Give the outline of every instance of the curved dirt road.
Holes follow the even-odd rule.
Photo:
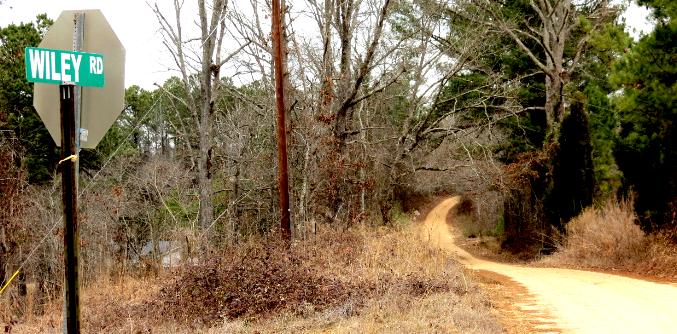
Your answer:
[[[424,238],[456,254],[460,262],[470,269],[479,270],[487,274],[495,273],[497,277],[505,276],[511,279],[527,290],[528,295],[517,298],[517,305],[522,311],[540,319],[537,332],[590,333],[648,333],[652,334],[669,333],[677,333],[677,284],[661,284],[607,274],[577,270],[550,268],[535,268],[497,263],[478,259],[454,244],[453,236],[446,222],[448,211],[459,202],[459,197],[453,197],[443,201],[428,214],[423,225]]]

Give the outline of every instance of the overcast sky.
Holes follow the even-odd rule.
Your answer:
[[[11,23],[32,22],[39,13],[46,13],[51,19],[56,19],[62,10],[77,9],[100,9],[104,14],[126,49],[126,72],[125,76],[126,86],[138,85],[147,89],[152,89],[155,82],[160,83],[177,72],[170,70],[172,64],[166,50],[162,44],[155,16],[144,0],[5,0],[0,7],[0,27],[4,27]],[[636,38],[641,34],[649,32],[652,26],[647,19],[649,12],[646,8],[638,7],[633,3],[624,15],[630,33]],[[164,6],[169,6],[171,1],[157,1]],[[187,0],[186,7],[192,6],[193,1]],[[184,8],[187,17],[191,8]]]

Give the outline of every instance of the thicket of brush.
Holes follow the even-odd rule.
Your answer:
[[[418,234],[416,225],[406,224],[393,227],[376,229],[359,227],[342,231],[325,228],[312,240],[295,242],[288,247],[273,235],[266,237],[253,237],[239,245],[214,253],[210,260],[196,264],[186,263],[175,271],[163,273],[154,278],[121,277],[107,282],[103,281],[85,288],[83,294],[83,329],[87,332],[143,332],[164,333],[206,331],[223,332],[298,332],[326,329],[336,332],[380,331],[395,324],[409,332],[423,332],[455,328],[465,333],[500,333],[501,329],[490,313],[490,306],[478,287],[467,280],[461,268],[448,254],[427,244]],[[60,300],[48,305],[45,316],[37,317],[16,327],[16,332],[37,333],[60,329]]]
[[[655,233],[645,234],[637,223],[637,217],[630,201],[615,201],[611,200],[601,207],[589,207],[581,214],[566,225],[566,235],[563,242],[559,245],[556,253],[545,261],[572,266],[624,271],[669,278],[677,278],[677,232],[665,229]]]

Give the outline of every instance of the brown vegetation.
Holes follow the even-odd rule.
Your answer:
[[[542,200],[545,191],[544,185],[548,183],[546,179],[549,174],[548,152],[535,152],[521,154],[516,162],[506,166],[507,181],[504,190],[505,201],[503,212],[503,216],[505,227],[505,235],[502,241],[502,247],[524,259],[529,259],[535,256],[550,242],[545,233],[548,229],[545,209]]]
[[[101,281],[85,288],[83,300],[83,330],[90,332],[132,332],[152,330],[156,332],[221,332],[311,332],[325,330],[336,332],[400,332],[459,331],[465,333],[500,333],[501,329],[491,315],[488,302],[477,286],[468,280],[462,269],[444,252],[427,245],[417,232],[417,226],[408,225],[398,228],[383,228],[376,230],[358,228],[342,232],[326,229],[318,235],[316,240],[293,243],[287,252],[284,244],[273,239],[252,239],[239,246],[223,250],[210,261],[196,265],[186,265],[177,271],[146,279],[125,277],[114,282]],[[50,305],[46,315],[15,327],[18,332],[36,333],[58,329],[60,325],[60,301]]]
[[[146,309],[154,311],[159,318],[169,318],[180,323],[200,323],[213,324],[225,318],[253,317],[287,310],[292,312],[309,307],[319,310],[345,302],[350,296],[354,288],[320,272],[320,268],[302,247],[292,247],[288,250],[284,243],[275,239],[253,240],[240,247],[235,247],[227,250],[220,256],[200,265],[186,267],[178,273],[176,278],[163,285],[156,298],[146,305]],[[354,242],[351,238],[336,238],[337,245],[345,257],[352,257]],[[360,292],[359,286],[353,291]],[[321,254],[312,255],[321,258]],[[359,295],[354,298],[361,299]]]
[[[670,231],[666,230],[648,235],[643,232],[637,223],[637,218],[632,208],[632,203],[626,201],[620,202],[610,201],[600,208],[590,207],[568,224],[566,228],[566,241],[558,246],[558,251],[542,262],[549,264],[557,264],[569,266],[626,272],[672,279],[677,279],[677,246],[676,231]]]

